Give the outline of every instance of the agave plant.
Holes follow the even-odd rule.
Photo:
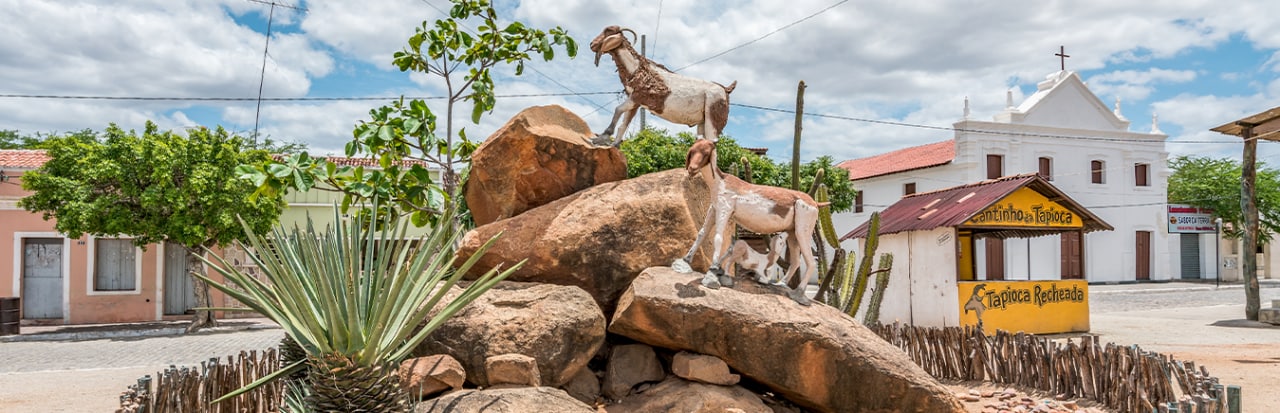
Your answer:
[[[343,219],[335,206],[333,224],[319,231],[308,216],[306,227],[287,230],[280,226],[264,237],[247,229],[252,260],[261,270],[263,280],[240,271],[218,256],[205,261],[227,281],[223,283],[201,276],[206,282],[279,324],[307,355],[276,372],[222,398],[230,398],[275,379],[306,371],[303,382],[307,411],[398,412],[406,409],[396,373],[396,368],[435,328],[524,263],[519,263],[504,271],[493,267],[439,309],[435,308],[497,238],[490,239],[468,261],[457,264],[452,251],[460,233],[447,225],[438,225],[428,236],[415,240],[406,239],[407,221],[393,216],[362,224],[360,219]],[[450,222],[454,212],[450,211],[438,222]]]

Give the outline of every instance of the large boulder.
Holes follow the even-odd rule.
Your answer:
[[[735,288],[708,289],[699,285],[701,274],[682,274],[665,267],[646,269],[620,298],[609,331],[654,346],[694,352],[719,357],[740,374],[762,384],[800,406],[819,412],[859,412],[878,413],[901,412],[961,413],[965,409],[942,385],[913,363],[909,357],[842,312],[818,303],[804,308],[785,296],[782,288],[761,286],[753,282],[739,282]]]
[[[501,236],[471,270],[471,276],[478,276],[491,267],[527,260],[522,267],[509,276],[508,280],[537,282],[579,286],[589,292],[606,312],[610,313],[618,296],[640,272],[649,267],[670,264],[675,259],[683,256],[696,238],[709,204],[708,190],[702,180],[689,178],[684,169],[673,169],[613,183],[598,185],[525,212],[518,216],[478,227],[466,234],[458,251],[458,259],[467,259],[484,243],[497,234]],[[693,267],[705,271],[712,255],[712,237],[708,236],[694,258]]]
[[[462,388],[465,380],[465,371],[457,360],[447,355],[434,355],[430,356],[414,358],[403,361],[398,371],[401,381],[401,385],[408,394],[416,396],[430,396],[448,390],[456,390]]]
[[[531,208],[542,205],[594,185],[626,179],[627,173],[625,160],[618,149],[610,147],[596,147],[588,142],[592,135],[585,121],[562,107],[553,105],[527,108],[512,118],[480,145],[472,155],[470,173],[464,195],[476,224],[481,225],[517,215]]]
[[[521,387],[480,390],[463,390],[446,394],[438,398],[421,402],[415,406],[413,413],[517,413],[540,412],[575,413],[597,413],[596,409],[570,396],[563,390],[547,387]]]
[[[583,368],[604,343],[605,317],[590,295],[577,287],[546,284],[516,283],[503,281],[490,289],[437,328],[416,350],[415,354],[447,354],[457,359],[465,369],[468,382],[485,387],[490,385],[485,364],[488,357],[508,354],[522,354],[536,360],[541,386],[562,386]],[[447,302],[462,292],[455,287],[442,302]]]
[[[602,389],[604,395],[616,400],[627,396],[635,385],[645,382],[654,382],[661,381],[666,377],[666,373],[655,352],[652,347],[642,344],[630,344],[613,347],[605,373]]]
[[[701,413],[718,413],[735,411],[745,413],[773,413],[773,410],[766,406],[756,394],[739,386],[721,386],[694,382],[672,377],[641,393],[630,397],[615,405],[606,407],[608,413],[637,413],[660,412]]]

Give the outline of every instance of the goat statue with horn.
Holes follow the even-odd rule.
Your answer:
[[[786,240],[789,266],[781,279],[786,280],[799,275],[797,271],[803,263],[805,269],[800,285],[789,293],[790,298],[803,305],[809,305],[811,301],[805,294],[805,288],[817,270],[813,246],[813,236],[818,219],[820,208],[829,204],[817,202],[806,193],[789,189],[748,183],[719,169],[716,162],[716,142],[699,138],[690,148],[686,160],[686,169],[690,177],[700,176],[708,188],[712,199],[705,219],[693,245],[684,257],[675,261],[671,267],[680,272],[691,272],[690,262],[709,231],[713,234],[713,262],[701,281],[702,285],[714,289],[731,282],[732,278],[725,275],[720,265],[733,251],[724,235],[727,229],[732,230],[735,223],[750,231],[762,234],[783,234]],[[757,276],[757,282],[768,283],[767,277]]]
[[[599,66],[600,56],[609,53],[617,67],[617,71],[627,97],[615,110],[610,124],[602,134],[598,135],[593,143],[600,146],[608,145],[619,146],[630,122],[640,107],[644,107],[654,114],[670,122],[692,126],[697,125],[699,137],[715,143],[727,123],[729,108],[729,95],[736,86],[736,81],[728,86],[678,74],[638,53],[632,45],[635,38],[635,31],[614,25],[605,28],[590,44],[590,48],[595,54],[595,65]],[[632,41],[626,38],[623,32],[632,34]],[[619,117],[623,121],[618,125]]]

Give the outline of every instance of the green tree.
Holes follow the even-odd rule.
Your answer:
[[[697,137],[692,134],[685,132],[672,136],[664,130],[646,129],[622,143],[621,149],[627,160],[629,177],[676,168],[683,168],[687,151]],[[791,180],[790,164],[783,165],[741,147],[730,137],[722,135],[717,144],[718,165],[723,171],[737,170],[741,178],[745,179],[746,169],[741,163],[744,159],[750,164],[752,183],[789,188]],[[836,167],[831,157],[824,156],[801,165],[800,179],[802,190],[811,187],[818,170],[824,170],[822,182],[828,187],[833,212],[843,212],[852,208],[855,193],[846,170]]]
[[[561,27],[545,30],[531,28],[518,21],[502,26],[489,0],[454,0],[448,18],[423,23],[409,39],[407,47],[394,54],[392,63],[401,71],[422,73],[441,78],[446,92],[444,117],[439,117],[423,100],[399,101],[371,110],[369,120],[360,122],[353,130],[354,139],[345,146],[346,156],[366,155],[379,161],[380,171],[357,168],[338,168],[305,154],[293,155],[282,162],[241,169],[242,175],[258,183],[263,192],[272,193],[287,190],[308,190],[319,182],[346,194],[345,206],[375,196],[392,201],[385,212],[411,214],[415,225],[428,225],[452,202],[463,179],[463,174],[478,143],[468,137],[465,129],[456,127],[454,120],[456,105],[471,101],[471,122],[478,124],[483,114],[491,112],[496,102],[492,70],[499,65],[514,65],[515,76],[522,75],[526,62],[536,58],[551,61],[558,45],[571,57],[577,56],[576,42]],[[463,27],[472,22],[477,26],[475,35]],[[439,170],[439,181],[433,178],[428,168]],[[439,123],[443,123],[443,133],[438,133]]]
[[[90,129],[85,129],[80,131],[68,133],[64,135],[60,135],[52,133],[40,133],[38,132],[33,135],[22,135],[16,130],[0,130],[0,149],[46,149],[48,140],[55,137],[60,137],[66,139],[73,139],[79,141],[87,142],[98,141],[97,133]]]
[[[159,131],[155,124],[148,122],[142,134],[123,130],[113,124],[106,129],[101,140],[86,140],[79,135],[49,138],[42,143],[51,158],[40,168],[23,175],[23,188],[34,193],[18,201],[21,208],[42,214],[45,220],[56,219],[55,229],[74,239],[86,234],[105,237],[129,236],[138,247],[168,240],[182,245],[192,252],[244,238],[244,231],[235,217],[240,216],[256,231],[265,233],[278,218],[284,205],[280,196],[248,199],[255,189],[249,183],[235,178],[232,171],[237,165],[264,161],[269,155],[262,150],[247,150],[243,138],[229,135],[224,129],[190,129],[186,138],[170,131]],[[211,311],[197,311],[191,331],[215,323]],[[209,307],[208,286],[198,281],[196,294],[201,307]],[[188,269],[196,274],[204,270],[194,254],[188,254]]]
[[[1186,204],[1214,210],[1216,215],[1223,220],[1223,235],[1232,239],[1240,239],[1244,236],[1245,220],[1241,205],[1242,164],[1232,159],[1215,159],[1204,157],[1180,156],[1170,161],[1170,168],[1174,171],[1168,180],[1168,202]],[[1265,166],[1262,162],[1258,162],[1256,167],[1255,194],[1259,218],[1259,229],[1255,245],[1261,245],[1270,241],[1276,232],[1280,232],[1280,172]],[[1246,318],[1256,321],[1260,302],[1260,294],[1256,282],[1256,274],[1245,274]]]
[[[1218,159],[1183,155],[1175,158],[1168,163],[1173,172],[1168,179],[1167,197],[1170,203],[1186,204],[1214,210],[1216,215],[1223,220],[1223,235],[1228,238],[1239,239],[1243,236],[1244,219],[1240,204],[1242,167],[1239,161],[1227,158]],[[1261,230],[1258,235],[1259,244],[1269,242],[1276,233],[1280,232],[1280,172],[1259,162],[1257,175],[1256,188]]]

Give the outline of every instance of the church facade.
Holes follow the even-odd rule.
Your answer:
[[[836,228],[854,228],[868,220],[872,212],[885,209],[907,194],[928,192],[1017,174],[1038,173],[1074,201],[1114,226],[1114,230],[1083,234],[1073,233],[1017,239],[986,239],[973,243],[974,273],[979,280],[1048,280],[1081,279],[1091,282],[1115,282],[1180,278],[1181,266],[1173,265],[1184,243],[1170,236],[1165,192],[1168,175],[1165,135],[1155,125],[1150,133],[1129,131],[1130,122],[1120,113],[1118,102],[1113,110],[1091,92],[1076,72],[1064,70],[1050,74],[1027,99],[1015,106],[1010,92],[1005,109],[989,120],[970,119],[966,102],[965,117],[952,125],[955,131],[951,139],[841,163],[840,167],[849,170],[855,188],[861,191],[853,211],[835,215]],[[1196,235],[1194,244],[1207,252],[1194,258],[1205,262],[1202,278],[1214,278],[1213,236]]]

